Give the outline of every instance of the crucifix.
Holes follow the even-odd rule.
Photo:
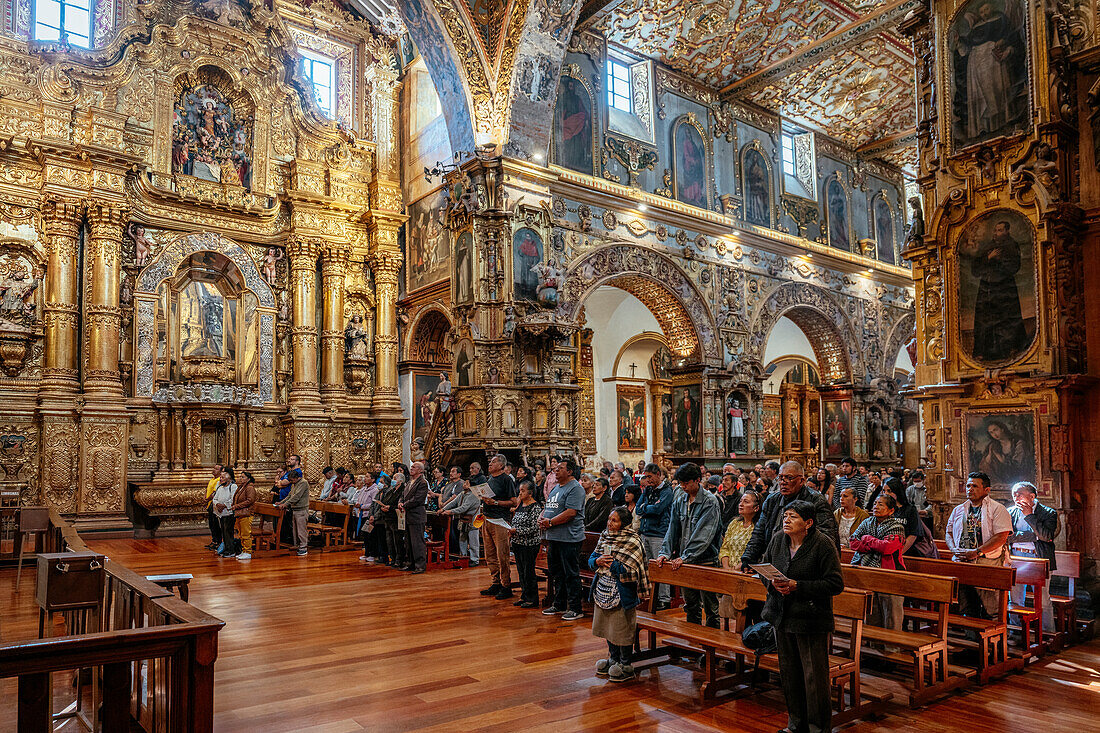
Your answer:
[[[631,378],[635,378],[635,371],[637,367],[637,365],[633,363],[629,365],[629,367],[631,371]]]

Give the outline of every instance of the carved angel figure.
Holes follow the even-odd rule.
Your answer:
[[[131,221],[127,228],[127,234],[134,244],[135,256],[135,264],[139,267],[143,267],[146,263],[148,257],[152,250],[154,241],[146,235],[144,227]]]
[[[367,346],[368,333],[365,328],[363,316],[357,314],[352,316],[345,329],[345,351],[346,355],[354,357],[364,357],[368,356],[368,344]]]
[[[268,248],[263,260],[263,275],[268,284],[274,286],[277,279],[277,263],[285,256],[283,252],[280,248],[272,246]]]
[[[31,300],[32,295],[37,289],[40,283],[39,273],[35,272],[34,276],[30,281],[26,280],[27,275],[26,270],[22,265],[14,264],[8,272],[8,276],[0,285],[0,320],[21,325],[33,325],[36,319],[35,305]]]
[[[564,279],[565,272],[552,261],[545,263],[539,263],[531,267],[530,271],[537,275],[539,282],[537,292],[537,298],[544,307],[556,307],[558,300],[558,292]]]

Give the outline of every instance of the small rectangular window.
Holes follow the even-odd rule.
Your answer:
[[[624,64],[613,59],[608,59],[608,72],[607,76],[608,100],[609,107],[621,110],[628,113],[632,112],[630,84],[630,69]]]
[[[303,53],[304,73],[312,84],[315,100],[321,112],[327,117],[333,118],[335,109],[335,60],[318,54],[310,53]]]
[[[784,175],[795,176],[794,151],[793,137],[791,133],[784,131],[781,136],[781,155]]]
[[[92,0],[34,0],[34,13],[35,19],[33,36],[36,41],[61,41],[63,36],[66,42],[74,46],[90,48]]]

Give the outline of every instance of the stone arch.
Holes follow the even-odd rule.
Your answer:
[[[587,296],[601,285],[614,286],[629,292],[649,308],[661,326],[671,350],[683,356],[694,352],[703,361],[719,366],[722,360],[715,322],[704,298],[674,261],[652,250],[623,244],[617,244],[601,248],[574,262],[568,269],[559,314],[570,320],[576,319]]]
[[[777,320],[784,315],[801,328],[809,340],[818,363],[818,369],[823,383],[837,383],[852,382],[854,373],[862,374],[862,361],[857,347],[859,340],[843,310],[824,289],[807,283],[786,283],[776,288],[761,305],[750,329],[751,343],[756,346],[758,359],[762,361],[767,339]]]
[[[444,367],[449,371],[454,356],[449,352],[450,334],[453,328],[452,320],[444,308],[436,304],[432,304],[421,310],[407,330],[404,349],[405,361]]]
[[[155,370],[156,351],[155,318],[157,303],[157,289],[162,281],[174,275],[186,257],[197,252],[208,251],[220,253],[234,263],[241,275],[246,287],[256,295],[260,322],[259,345],[259,378],[257,391],[265,402],[274,401],[274,360],[273,353],[276,299],[273,290],[263,278],[254,260],[242,246],[232,240],[211,231],[182,235],[169,242],[138,275],[135,290],[135,337],[134,396],[152,398],[156,387]]]
[[[906,312],[894,326],[887,337],[885,352],[883,359],[881,375],[893,378],[894,372],[894,364],[901,348],[915,337],[915,312]]]

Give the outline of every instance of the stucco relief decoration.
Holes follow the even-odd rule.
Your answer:
[[[232,86],[226,74],[213,67],[203,67],[198,74],[181,76],[176,82],[172,130],[172,174],[192,176],[202,180],[239,186],[251,191],[253,156],[252,149],[253,121],[251,100],[245,95],[229,96]]]
[[[646,278],[656,287],[661,286],[675,296],[690,319],[703,355],[707,360],[721,360],[712,315],[704,300],[680,267],[671,260],[651,250],[623,245],[615,245],[599,249],[570,266],[558,308],[559,314],[567,319],[575,318],[587,295],[595,288],[613,278],[636,274]]]

